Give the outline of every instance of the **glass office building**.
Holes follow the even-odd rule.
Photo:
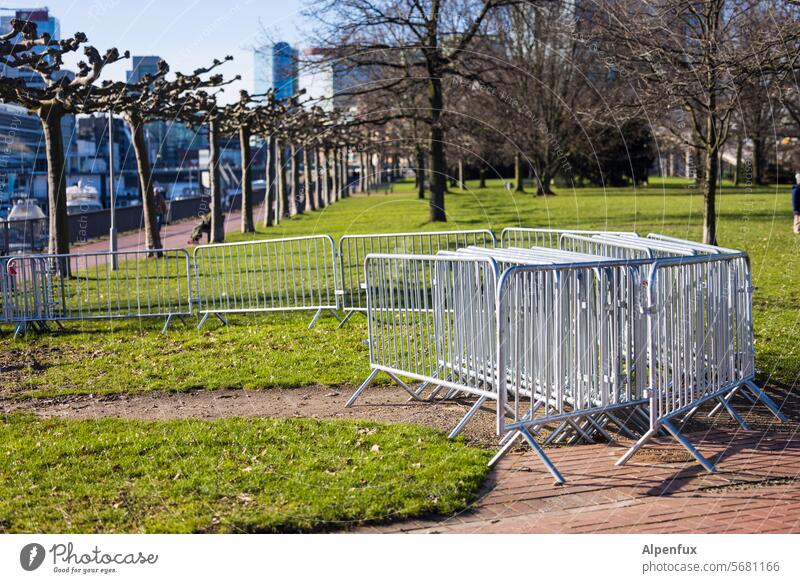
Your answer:
[[[254,89],[257,94],[264,93],[271,88],[275,89],[276,97],[281,100],[288,99],[298,91],[298,51],[286,42],[280,42],[270,46],[261,47],[255,50],[254,61],[255,70],[254,75]]]

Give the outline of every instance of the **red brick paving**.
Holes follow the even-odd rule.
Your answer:
[[[696,463],[687,461],[667,462],[657,460],[684,451],[679,444],[666,438],[655,440],[623,467],[613,465],[626,449],[624,445],[589,445],[547,450],[549,455],[567,480],[564,486],[553,486],[553,480],[530,451],[519,451],[508,455],[491,474],[489,490],[471,509],[450,518],[412,521],[363,528],[360,532],[519,533],[800,533],[800,442],[792,432],[716,431],[689,437],[717,466],[718,474],[707,474]]]

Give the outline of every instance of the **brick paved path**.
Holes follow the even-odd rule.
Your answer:
[[[547,450],[567,481],[563,487],[556,486],[531,451],[521,451],[508,455],[492,474],[485,495],[473,509],[454,517],[438,520],[419,520],[361,529],[365,532],[519,533],[707,533],[800,532],[800,442],[795,434],[786,432],[716,432],[690,436],[706,456],[717,464],[718,473],[712,476],[703,471],[676,442],[661,438],[647,446],[624,467],[614,467],[614,462],[625,450],[624,445],[589,445]]]
[[[199,219],[193,218],[187,220],[170,224],[162,227],[162,248],[181,248],[186,247],[193,228]],[[140,230],[119,234],[117,240],[117,250],[122,251],[145,250],[144,228]],[[109,243],[107,238],[83,244],[76,244],[72,247],[76,253],[83,252],[108,251]],[[241,226],[241,212],[236,211],[225,214],[224,219],[225,233],[238,232]],[[263,209],[261,205],[254,209],[254,219],[257,223],[263,219]],[[204,234],[201,241],[206,243],[206,235]]]

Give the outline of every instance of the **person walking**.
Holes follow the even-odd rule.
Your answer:
[[[796,182],[792,190],[792,202],[794,218],[793,228],[794,234],[800,234],[800,171],[795,176]]]

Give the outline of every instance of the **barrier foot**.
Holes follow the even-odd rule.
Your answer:
[[[733,408],[728,401],[729,397],[725,396],[719,398],[719,406],[724,407],[732,418],[740,425],[742,429],[749,430],[749,426]],[[731,398],[734,393],[738,388],[735,389],[729,394]]]
[[[171,314],[167,316],[166,320],[161,332],[162,335],[166,333],[170,325],[173,318],[173,314]]]
[[[713,416],[722,408],[724,407],[723,400],[728,401],[738,392],[742,385],[739,385],[730,391],[725,395],[718,398],[718,402],[708,414],[707,417],[711,418]],[[688,413],[687,416],[682,420],[682,424],[691,417]],[[695,407],[690,412],[692,415],[699,407]]]
[[[609,412],[604,413],[608,419],[617,426],[618,429],[632,439],[636,439],[635,433],[631,430],[617,417]]]
[[[352,310],[346,314],[344,318],[341,319],[339,324],[337,328],[338,329],[342,328],[348,321],[356,312],[355,310]]]
[[[203,326],[212,313],[208,312],[204,313],[200,321],[197,326],[198,332]],[[213,313],[213,315],[219,319],[223,325],[229,325],[226,319],[218,313]]]
[[[307,328],[309,330],[311,330],[314,326],[324,310],[321,308],[316,311],[316,312]]]
[[[563,477],[541,447],[535,440],[526,428],[519,429],[521,435],[527,442],[553,477],[557,484],[563,484],[565,481]]]
[[[675,439],[688,450],[691,455],[710,473],[716,473],[716,469],[714,465],[699,452],[678,430],[672,423],[666,420],[661,423]]]
[[[328,310],[339,323],[341,323],[342,319],[339,315],[337,311],[337,310],[330,308]]]
[[[753,392],[758,399],[773,413],[773,415],[783,423],[788,422],[788,418],[780,411],[776,403],[760,388],[752,381],[748,379],[745,383],[749,390]]]
[[[510,450],[521,435],[521,431],[513,431],[505,434],[501,441],[501,447],[498,451],[488,463],[488,467],[493,468],[506,454]]]
[[[657,434],[658,430],[657,428],[650,428],[623,456],[619,458],[615,464],[617,466],[621,466],[625,465],[636,452],[648,441]]]
[[[393,373],[387,372],[387,374],[407,392],[408,392],[412,399],[419,401],[424,401],[424,399],[418,396],[413,389],[412,390],[409,386]]]
[[[478,412],[480,408],[487,399],[487,396],[480,396],[478,400],[473,405],[466,414],[453,429],[448,436],[449,439],[453,439],[460,433],[471,418]]]
[[[357,399],[360,395],[371,383],[380,370],[374,369],[367,378],[358,388],[353,394],[350,398],[345,405],[346,408],[350,407]]]

